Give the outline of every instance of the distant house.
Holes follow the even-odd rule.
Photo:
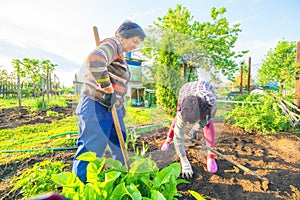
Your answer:
[[[145,96],[146,88],[142,86],[142,75],[143,77],[142,68],[142,62],[144,61],[133,56],[131,52],[125,54],[125,56],[131,75],[129,83],[128,81],[128,86],[127,93],[124,97],[131,100],[131,105],[134,106],[144,106],[145,100]]]

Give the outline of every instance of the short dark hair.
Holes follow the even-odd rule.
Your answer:
[[[191,95],[183,99],[180,109],[181,113],[182,119],[184,122],[188,122],[192,124],[196,123],[199,119],[201,120],[205,119],[207,115],[210,115],[212,106],[207,102],[203,99],[198,96]]]
[[[126,39],[131,38],[137,36],[141,38],[143,42],[144,38],[145,40],[146,35],[141,27],[137,24],[133,22],[126,20],[128,21],[123,22],[117,30],[115,34],[117,35],[118,34],[124,38]]]

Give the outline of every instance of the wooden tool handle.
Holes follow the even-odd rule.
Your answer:
[[[98,30],[96,26],[93,26],[94,37],[95,39],[96,45],[97,47],[100,43],[100,38],[98,32]]]
[[[116,130],[120,145],[124,159],[125,165],[127,169],[128,171],[129,169],[129,158],[128,153],[126,149],[125,143],[120,126],[118,117],[117,112],[114,104],[111,111],[112,113],[113,119],[115,126]]]

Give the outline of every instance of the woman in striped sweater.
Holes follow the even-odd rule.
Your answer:
[[[115,37],[108,38],[104,40],[88,55],[79,72],[79,80],[83,82],[83,86],[81,92],[81,97],[76,110],[79,122],[79,132],[77,142],[78,148],[74,160],[72,172],[75,172],[82,182],[86,183],[86,169],[88,162],[77,160],[78,156],[86,152],[95,152],[98,158],[102,156],[107,146],[109,147],[112,157],[124,163],[124,159],[122,153],[114,124],[111,111],[112,106],[115,105],[117,112],[122,133],[125,141],[126,139],[126,130],[123,117],[125,114],[123,107],[124,99],[127,89],[127,84],[130,78],[130,73],[125,59],[123,53],[133,51],[145,39],[146,35],[139,25],[130,21],[125,21],[118,29],[115,33]]]

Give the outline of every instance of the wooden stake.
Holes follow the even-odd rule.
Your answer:
[[[251,83],[250,82],[251,78],[250,80],[251,74],[251,57],[249,57],[248,64],[248,70],[247,85],[247,90],[250,94],[250,85]]]
[[[243,85],[243,66],[244,62],[241,62],[240,65],[240,91],[242,94],[243,87],[242,89]]]

